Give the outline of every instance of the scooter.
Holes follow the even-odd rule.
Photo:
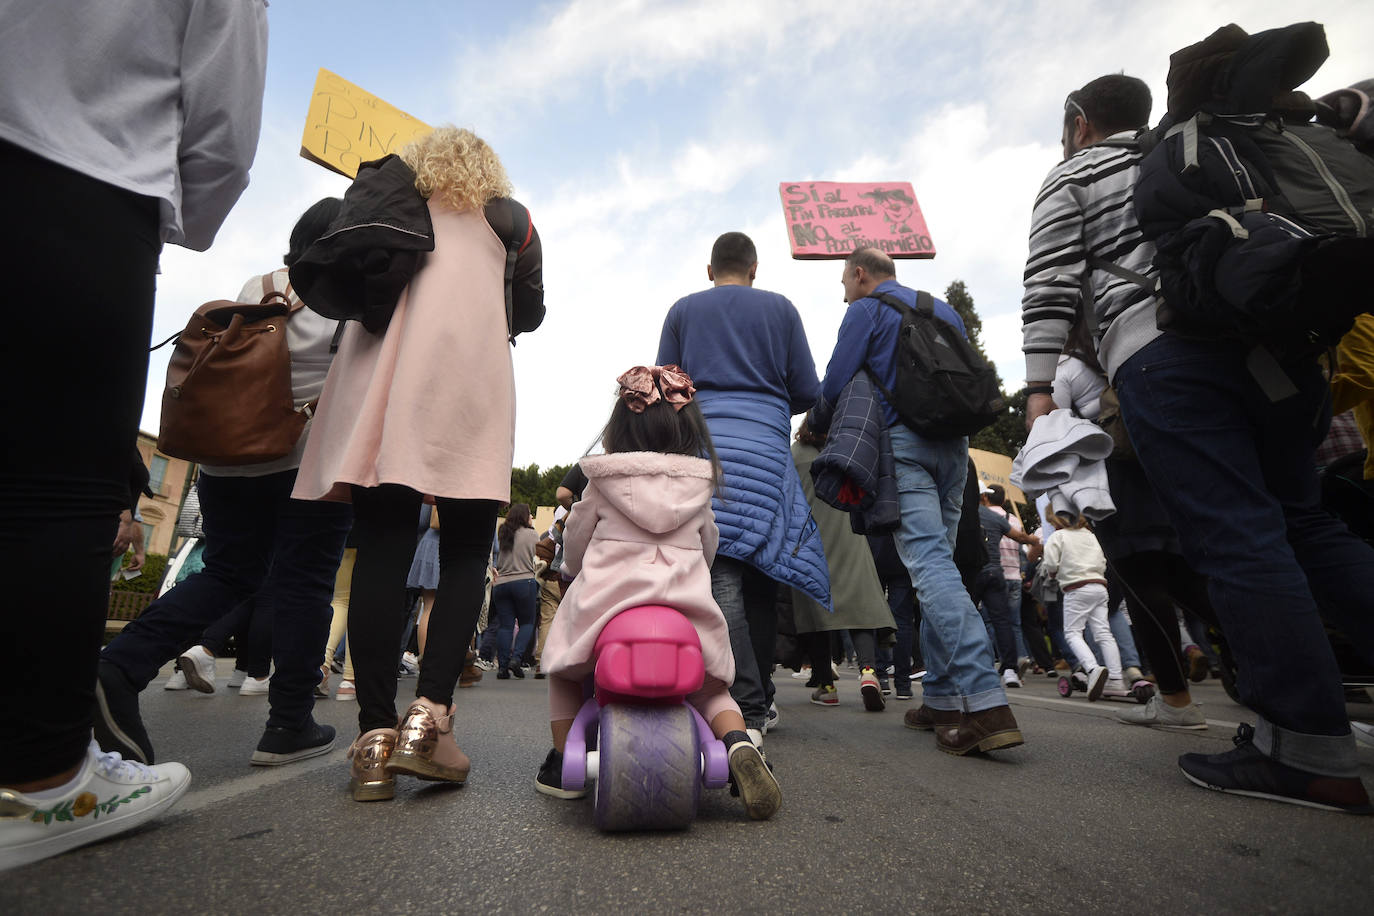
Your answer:
[[[674,608],[652,605],[625,610],[608,623],[594,645],[595,666],[590,693],[573,722],[564,752],[562,786],[576,791],[594,782],[594,824],[606,831],[683,829],[694,821],[702,788],[725,788],[730,781],[726,748],[686,697],[701,687],[705,672],[699,639],[693,625]]]
[[[1145,704],[1156,694],[1156,685],[1144,679],[1134,681],[1127,689],[1121,691],[1104,689],[1101,694],[1101,699],[1133,700],[1139,704]],[[1068,698],[1075,692],[1088,693],[1088,677],[1081,667],[1072,672],[1070,676],[1061,676],[1057,683],[1058,692],[1063,697]]]

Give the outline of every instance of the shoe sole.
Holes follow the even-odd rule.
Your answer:
[[[1105,671],[1101,677],[1096,677],[1096,670],[1094,674],[1089,676],[1089,684],[1087,692],[1087,698],[1090,702],[1097,701],[1102,695],[1106,680]],[[1095,669],[1098,671],[1104,670],[1102,669]]]
[[[126,759],[136,760],[146,765],[152,765],[152,754],[145,754],[142,748],[121,729],[111,714],[102,684],[97,680],[95,690],[99,714],[94,723],[94,729],[98,744],[103,748],[106,742],[117,747],[122,756]]]
[[[394,775],[400,774],[412,776],[423,780],[445,782],[461,786],[465,784],[470,771],[439,765],[428,759],[409,752],[399,751],[393,753],[386,765],[387,771]]]
[[[355,778],[351,778],[349,786],[350,793],[354,801],[363,802],[389,800],[394,799],[395,783],[394,779],[377,782],[361,782]]]
[[[334,746],[334,739],[326,744],[284,753],[277,753],[255,750],[251,758],[251,764],[255,766],[278,766],[330,753]]]
[[[861,685],[860,691],[864,706],[867,711],[874,712],[882,711],[885,707],[885,702],[878,685]]]
[[[584,798],[589,794],[587,789],[579,790],[570,790],[548,786],[540,782],[536,778],[535,787],[537,792],[546,796],[563,800],[572,800]]]
[[[188,655],[182,655],[177,660],[189,686],[202,693],[213,694],[215,690],[214,683],[201,676],[194,660]]]
[[[965,748],[956,748],[947,746],[937,741],[937,746],[941,751],[954,756],[964,756],[974,752],[983,753],[996,750],[1013,748],[1024,744],[1024,739],[1019,730],[1010,730],[990,735]]]
[[[908,701],[914,698],[912,694],[907,694],[897,693],[894,697],[895,700],[900,701]]]
[[[728,758],[729,769],[749,817],[756,820],[765,820],[774,815],[781,805],[781,794],[779,785],[758,751],[751,743],[746,747],[742,742],[731,749]]]
[[[815,705],[826,707],[834,707],[840,705],[840,704],[837,698],[833,700],[828,700],[814,699],[814,698],[809,701]]]
[[[1357,808],[1346,808],[1292,797],[1247,790],[1221,787],[1194,776],[1180,766],[1180,772],[1192,783],[1202,788],[1227,794],[1266,800],[1321,810],[1356,815],[1365,815],[1374,814],[1374,806],[1365,806]]]

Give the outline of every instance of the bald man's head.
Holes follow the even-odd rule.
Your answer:
[[[842,279],[846,302],[853,302],[868,295],[879,285],[885,281],[895,279],[895,266],[891,257],[873,247],[859,248],[846,258]]]

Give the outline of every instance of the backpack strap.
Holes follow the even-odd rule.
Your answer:
[[[915,307],[910,306],[898,298],[887,293],[870,294],[868,298],[872,298],[894,309],[904,318],[907,310],[909,309],[927,318],[932,318],[934,314],[934,299],[927,291],[918,290],[916,303]],[[870,380],[877,387],[884,397],[886,404],[895,410],[895,399],[893,394],[879,379],[876,372],[865,362],[863,369],[868,373]]]
[[[514,323],[513,282],[517,258],[531,240],[533,227],[527,210],[508,197],[506,203],[510,213],[512,228],[511,233],[505,240],[507,252],[504,276],[504,290],[509,343],[515,345]]]

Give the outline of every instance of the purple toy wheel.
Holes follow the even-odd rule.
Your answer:
[[[1069,697],[1072,692],[1072,683],[1068,677],[1059,677],[1057,684],[1058,693],[1063,697]]]
[[[594,821],[602,830],[681,829],[690,825],[696,813],[701,790],[701,770],[699,740],[691,710],[686,706],[642,706],[611,704],[601,710],[598,744],[599,752],[599,773],[595,784]]]

